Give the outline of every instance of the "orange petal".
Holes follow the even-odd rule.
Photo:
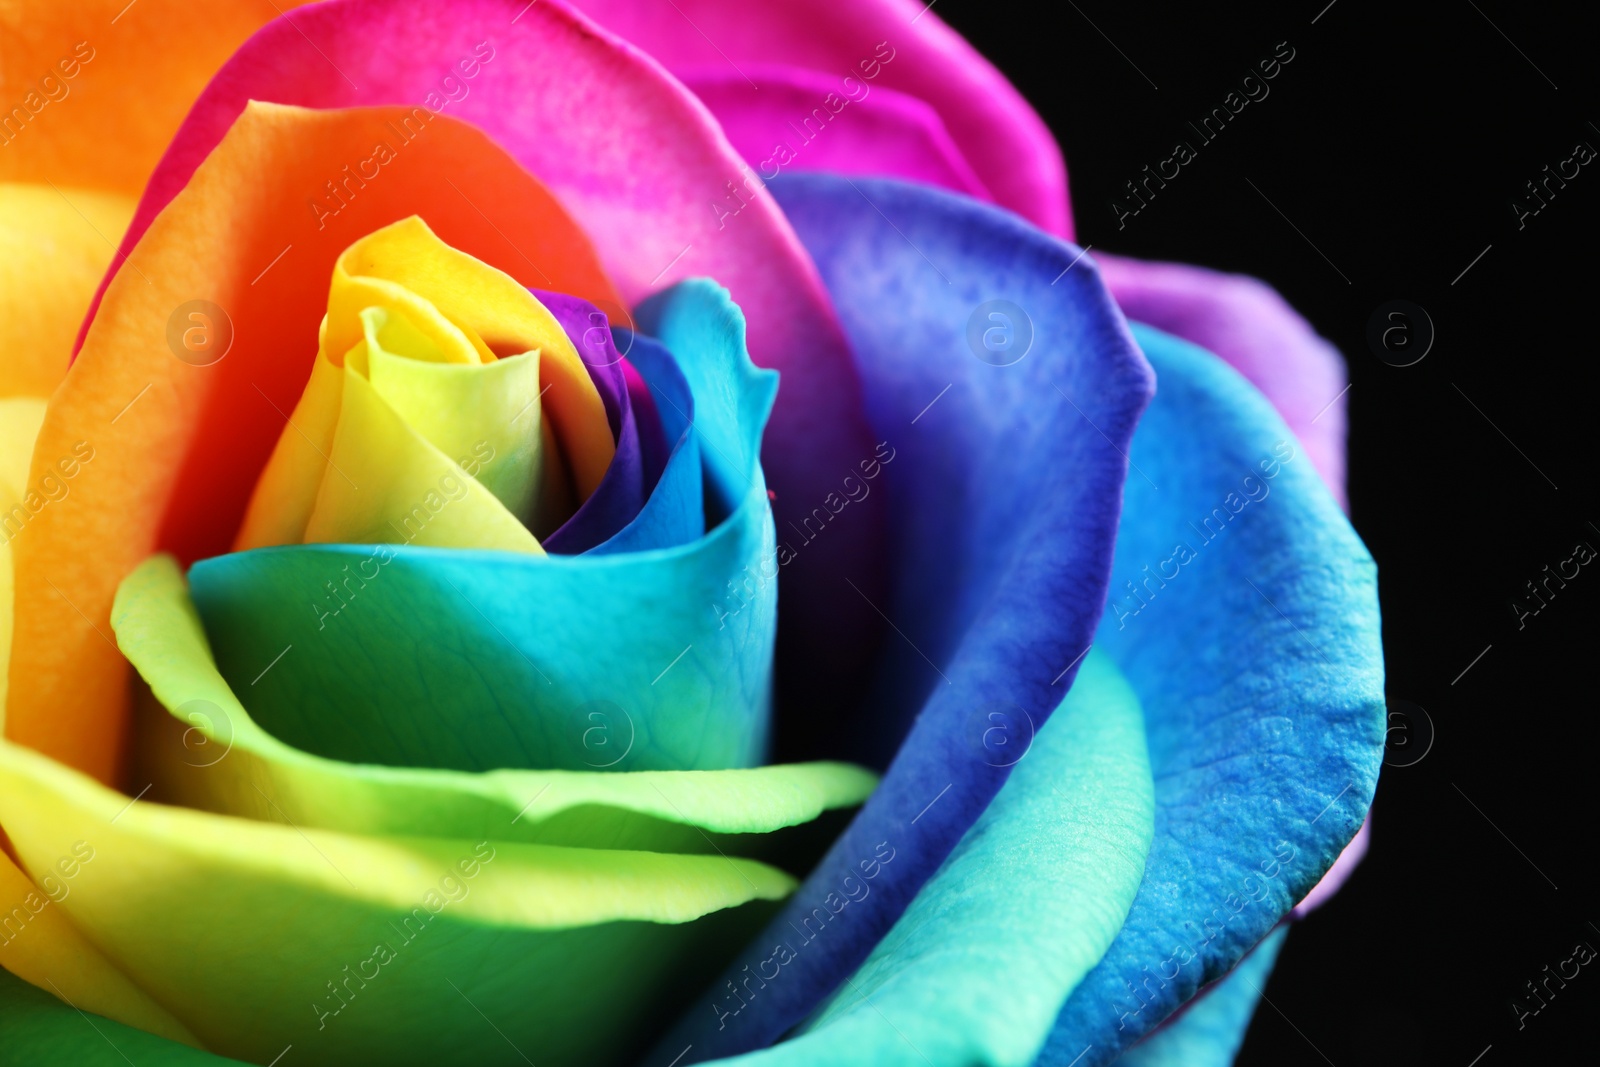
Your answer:
[[[116,774],[127,714],[127,666],[109,639],[108,614],[117,583],[152,551],[165,548],[186,561],[228,550],[255,482],[312,370],[331,271],[339,253],[357,238],[408,215],[419,214],[442,240],[528,284],[620,305],[587,238],[548,192],[475,127],[418,109],[383,108],[322,111],[253,103],[145,234],[109,287],[80,353],[48,411],[35,453],[35,474],[82,442],[92,453],[66,497],[41,510],[14,542],[17,603],[6,735],[109,782]],[[210,300],[232,325],[231,348],[215,363],[197,367],[193,355],[168,339],[169,320],[183,324],[186,303]],[[337,216],[310,200],[349,165],[353,170],[381,144],[389,145],[389,161],[369,180],[351,183]],[[399,133],[408,119],[414,131],[408,140]]]
[[[0,0],[0,119],[0,180],[50,182],[138,194],[190,107],[214,73],[254,30],[306,0],[230,0],[197,4],[190,0]]]

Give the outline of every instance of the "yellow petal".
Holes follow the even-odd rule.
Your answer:
[[[76,878],[97,853],[87,840],[79,839],[39,875],[41,886],[20,870],[4,852],[0,852],[0,961],[5,969],[85,1011],[113,1018],[166,1038],[199,1048],[199,1042],[188,1029],[135,985],[80,934],[63,912],[61,902],[70,898]]]
[[[359,312],[374,305],[402,311],[414,325],[440,345],[445,362],[473,362],[465,352],[447,347],[449,335],[435,323],[440,316],[470,339],[480,338],[488,358],[540,351],[541,379],[547,387],[543,400],[563,455],[573,472],[580,501],[587,498],[599,484],[614,454],[614,441],[599,393],[570,340],[552,314],[513,277],[441,241],[421,219],[413,216],[378,230],[357,242],[341,256],[335,270],[322,346],[331,355],[346,352],[364,338]]]
[[[95,289],[107,268],[133,212],[135,200],[122,194],[95,192],[63,185],[0,184],[0,353],[0,396],[49,396],[66,372],[73,344]],[[0,161],[16,149],[0,146]]]
[[[30,514],[26,507],[25,492],[33,448],[47,403],[42,399],[30,397],[0,399],[0,731],[3,731],[13,622],[13,559],[11,541],[24,530]]]
[[[539,500],[544,457],[540,396],[540,353],[536,350],[477,366],[432,361],[395,353],[388,333],[405,318],[371,307],[362,314],[375,322],[381,315],[389,329],[368,333],[368,379],[376,393],[415,431],[458,463],[502,503],[508,512],[521,522],[534,527],[534,504]]]

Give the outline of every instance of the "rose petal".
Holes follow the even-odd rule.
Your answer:
[[[615,448],[615,430],[590,374],[555,316],[511,276],[441,241],[420,217],[412,216],[363,236],[340,254],[332,272],[326,315],[320,322],[315,366],[257,482],[233,544],[236,550],[309,541],[368,543],[396,539],[436,545],[541,552],[533,533],[546,534],[572,513],[572,486],[583,500],[603,481]],[[465,487],[466,502],[434,524],[440,493],[456,483]]]
[[[560,554],[584,553],[619,532],[637,515],[652,486],[645,484],[642,444],[626,377],[611,341],[609,328],[592,325],[590,315],[604,315],[589,302],[565,294],[538,292],[534,295],[551,311],[583,359],[585,368],[602,397],[615,440],[615,450],[599,484],[575,513],[543,542],[547,551]],[[583,343],[590,330],[599,330],[601,343],[598,362],[594,346]]]
[[[1305,446],[1315,466],[1341,506],[1349,509],[1345,487],[1347,383],[1346,367],[1337,350],[1320,336],[1272,288],[1251,277],[1220,273],[1183,264],[1158,263],[1103,254],[1098,258],[1110,287],[1127,315],[1190,341],[1223,357],[1268,397]],[[1303,917],[1338,890],[1365,852],[1365,826],[1340,858],[1295,910],[1294,918]]]
[[[590,551],[591,556],[668,548],[695,540],[705,533],[702,470],[698,440],[694,430],[694,401],[675,359],[658,342],[630,331],[626,336],[628,360],[624,367],[639,380],[629,382],[630,393],[642,389],[645,395],[635,400],[634,412],[645,412],[660,425],[649,431],[641,424],[641,436],[647,440],[657,437],[671,448],[661,459],[659,475],[646,475],[655,485],[643,507],[620,532]],[[658,462],[649,449],[644,454],[648,466]]]
[[[1097,651],[1086,657],[1076,682],[1004,787],[865,963],[796,1037],[771,1049],[718,1063],[768,1067],[790,1064],[869,1065],[968,1064],[1023,1067],[1033,1062],[1066,995],[1097,962],[1116,935],[1138,888],[1153,831],[1154,797],[1138,700],[1108,657]],[[868,872],[890,868],[873,860],[837,889],[850,900],[816,937],[849,937],[856,895],[869,896],[876,881]],[[763,965],[759,975],[775,985],[785,981],[784,957],[774,949],[776,971]],[[803,936],[783,939],[793,955],[812,951]],[[737,1001],[713,996],[713,1012],[733,1014]]]
[[[733,220],[717,214],[728,183],[741,182],[745,167],[703,106],[654,61],[557,0],[456,0],[445,7],[428,0],[330,0],[267,26],[238,52],[203,94],[154,175],[130,230],[128,244],[186,183],[251,99],[323,107],[381,104],[425,105],[477,124],[553,190],[595,241],[629,303],[682,278],[708,276],[728,287],[748,318],[751,351],[758,364],[782,371],[785,386],[768,430],[768,471],[779,519],[798,521],[836,488],[838,475],[872,453],[848,350],[814,268],[767,192],[755,190]],[[830,641],[827,653],[798,663],[784,690],[809,703],[828,705],[865,670],[881,621],[852,615],[846,621],[810,591],[846,566],[876,559],[883,543],[880,503],[861,506],[855,521],[786,570],[786,630]],[[925,71],[937,53],[951,69],[952,84],[978,86],[995,99],[1016,100],[1014,92],[955,35],[930,19],[913,27]],[[1001,137],[1007,174],[1031,175],[1040,144]],[[296,188],[300,198],[339,176],[347,158]],[[499,225],[508,200],[474,196],[473,202]],[[537,279],[536,286],[591,297],[583,288]],[[1059,184],[1042,180],[1056,211],[1064,204]],[[975,130],[992,121],[986,104],[972,121]],[[424,170],[422,159],[399,165]]]
[[[1066,1002],[1041,1063],[1061,1067],[1092,1045],[1080,1065],[1105,1063],[1230,968],[1280,921],[1328,869],[1360,826],[1373,796],[1384,738],[1383,672],[1374,564],[1283,421],[1262,395],[1217,357],[1148,327],[1135,326],[1135,335],[1158,373],[1159,390],[1135,437],[1108,611],[1095,638],[1130,678],[1145,708],[1160,814],[1143,885],[1121,933],[1102,962]]]
[[[0,352],[0,396],[49,396],[66,372],[76,331],[134,209],[134,200],[124,195],[47,185],[0,184]],[[9,148],[0,158],[16,152]]]
[[[225,1065],[241,1065],[241,1061],[219,1057],[103,1017],[93,1021],[93,1027],[83,1026],[86,1016],[72,1006],[0,968],[0,1062],[8,1067],[47,1063],[68,1063],[83,1067],[125,1067],[130,1059],[142,1067],[221,1067]]]
[[[1097,258],[1107,283],[1126,316],[1189,341],[1222,357],[1266,395],[1306,448],[1314,466],[1342,506],[1348,507],[1345,493],[1346,367],[1337,349],[1319,335],[1275,290],[1257,279],[1181,264],[1150,262],[1099,253]]]
[[[713,769],[753,765],[766,756],[777,592],[771,515],[757,451],[778,376],[753,367],[743,349],[743,319],[724,291],[704,281],[677,286],[640,310],[640,319],[677,357],[696,399],[696,424],[714,507],[728,518],[704,538],[674,549],[624,555],[544,557],[469,550],[305,544],[200,560],[190,570],[190,584],[219,669],[264,728],[286,743],[329,758],[393,765],[481,770],[499,767],[588,769],[611,761],[620,770]],[[637,738],[620,763],[583,745],[594,709],[628,721]]]
[[[141,240],[113,282],[78,359],[53,399],[36,450],[35,478],[80,443],[93,452],[66,496],[30,519],[30,535],[16,540],[16,659],[29,667],[12,678],[6,734],[108,780],[118,759],[126,702],[126,666],[104,626],[117,583],[157,547],[187,559],[227,550],[255,480],[307,380],[335,259],[355,238],[419,211],[445,242],[509,273],[523,285],[545,282],[600,301],[616,299],[586,239],[546,191],[478,131],[443,115],[430,121],[324,230],[306,207],[307,196],[381,138],[399,139],[388,124],[416,118],[398,111],[315,112],[258,104],[250,109]],[[183,361],[169,344],[167,330],[176,311],[197,298],[214,302],[233,323],[233,345],[220,360],[204,368]],[[497,204],[493,224],[473,204]]]
[[[0,930],[0,949],[5,949],[3,975],[14,974],[41,988],[52,986],[62,998],[87,1010],[120,1017],[154,1034],[191,1045],[198,1044],[193,1034],[111,964],[66,918],[58,904],[68,896],[85,859],[92,863],[95,852],[84,840],[59,857],[36,868],[38,884],[16,866],[8,855],[0,851],[0,914],[5,918]],[[14,1049],[4,1029],[11,1016],[9,1011],[0,1012],[0,1037],[7,1040],[0,1047],[9,1052]]]
[[[677,0],[671,5],[638,4],[629,0],[579,0],[580,6],[602,24],[646,51],[675,72],[721,67],[748,74],[762,92],[767,84],[745,64],[784,64],[860,79],[875,66],[879,75],[869,83],[922,99],[935,109],[969,163],[999,202],[1057,236],[1072,236],[1065,169],[1058,146],[1043,122],[1005,77],[920,0],[860,0],[831,7],[822,18],[815,9],[778,0]]]
[[[9,662],[12,642],[14,570],[12,540],[23,532],[32,513],[27,506],[29,490],[28,478],[35,442],[45,414],[46,400],[34,397],[0,397],[0,733],[4,727]],[[42,507],[46,498],[33,489],[34,500]]]
[[[120,588],[112,620],[120,647],[144,678],[160,706],[142,721],[136,773],[153,784],[151,799],[219,813],[362,834],[479,837],[535,843],[672,852],[726,851],[738,855],[759,844],[748,838],[811,820],[827,810],[857,805],[869,794],[876,779],[862,769],[842,764],[771,765],[747,770],[619,773],[613,770],[466,773],[336,762],[293,749],[261,730],[217,671],[183,580],[171,557],[157,556],[139,567]],[[575,716],[572,733],[599,767],[630,742],[629,724],[604,714]]]
[[[1152,388],[1151,375],[1109,296],[1080,252],[1000,209],[922,186],[804,174],[785,178],[774,189],[826,279],[856,351],[876,434],[894,451],[869,489],[894,497],[892,597],[862,604],[859,570],[831,577],[836,612],[883,613],[893,624],[870,715],[816,721],[835,751],[851,746],[898,753],[879,788],[780,918],[724,974],[729,980],[756,966],[849,876],[885,840],[898,854],[837,937],[820,937],[725,1029],[702,1003],[659,1047],[669,1058],[693,1042],[686,1062],[764,1046],[798,1022],[855,970],[995,796],[1035,727],[1059,704],[1087,647],[1103,605],[1126,467],[1123,449]],[[994,366],[976,357],[966,335],[976,306],[996,297],[1020,304],[1032,322],[1032,350],[1013,366]],[[810,550],[792,530],[783,532],[801,554]]]
[[[1280,926],[1255,947],[1234,969],[1207,989],[1178,1017],[1113,1061],[1120,1067],[1232,1067],[1289,928]]]
[[[838,76],[805,68],[753,63],[742,68],[759,83],[759,90],[726,65],[677,71],[687,86],[711,109],[734,147],[762,178],[769,181],[787,169],[895,177],[936,185],[984,200],[994,200],[953,141],[934,107],[917,97],[857,80],[843,90]]]
[[[739,906],[786,896],[794,880],[776,869],[748,859],[599,850],[429,837],[365,837],[220,816],[130,799],[30,749],[0,740],[0,810],[5,832],[23,865],[39,870],[84,840],[96,850],[58,906],[103,954],[212,1050],[266,1064],[292,1044],[298,1061],[310,1064],[496,1062],[507,1056],[506,1041],[539,1051],[541,1063],[591,1063],[621,1059],[684,979],[725,954],[769,908]]]

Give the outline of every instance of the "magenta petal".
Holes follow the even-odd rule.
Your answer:
[[[741,66],[759,88],[726,65],[677,72],[684,82],[713,111],[733,145],[765,181],[793,169],[868,176],[889,176],[935,185],[987,201],[995,200],[952,139],[935,109],[921,99],[855,78],[847,82],[840,76],[796,67],[764,64]]]
[[[558,0],[457,0],[447,5],[424,0],[329,0],[277,18],[245,43],[202,94],[152,177],[122,245],[124,256],[226,132],[249,100],[322,108],[426,104],[481,128],[553,191],[588,233],[626,301],[633,303],[684,278],[710,276],[726,287],[747,320],[748,349],[756,364],[780,370],[783,385],[765,435],[764,466],[781,524],[791,507],[801,516],[836,489],[840,475],[874,453],[849,348],[813,264],[768,192],[750,189],[734,217],[717,214],[727,187],[742,181],[746,168],[703,105],[648,57]],[[846,563],[875,572],[883,535],[879,504],[867,504],[856,520],[785,571],[786,609],[796,633],[824,631],[835,639],[823,673],[857,671],[869,648],[867,622],[845,627],[814,592],[817,574],[836,575]],[[492,220],[495,206],[477,205]]]
[[[1045,124],[1006,78],[920,0],[859,0],[820,7],[781,0],[679,0],[645,3],[634,0],[578,0],[579,5],[598,21],[651,54],[675,74],[719,66],[767,91],[767,84],[749,67],[761,64],[783,64],[829,73],[836,82],[877,72],[867,85],[894,89],[927,102],[936,111],[970,165],[997,202],[1059,237],[1072,237],[1066,174],[1060,150]]]
[[[1186,265],[1145,261],[1099,253],[1094,256],[1105,280],[1125,315],[1201,346],[1225,359],[1270,400],[1303,444],[1313,464],[1340,504],[1348,510],[1345,488],[1345,411],[1346,367],[1337,349],[1319,335],[1275,290],[1255,278]]]

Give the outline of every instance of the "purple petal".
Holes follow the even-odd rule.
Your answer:
[[[1095,254],[1106,282],[1128,319],[1147,323],[1206,349],[1223,358],[1268,398],[1305,447],[1313,464],[1342,507],[1348,508],[1345,491],[1345,410],[1346,368],[1338,350],[1322,337],[1272,288],[1254,278],[1187,265],[1146,261],[1105,254]]]

